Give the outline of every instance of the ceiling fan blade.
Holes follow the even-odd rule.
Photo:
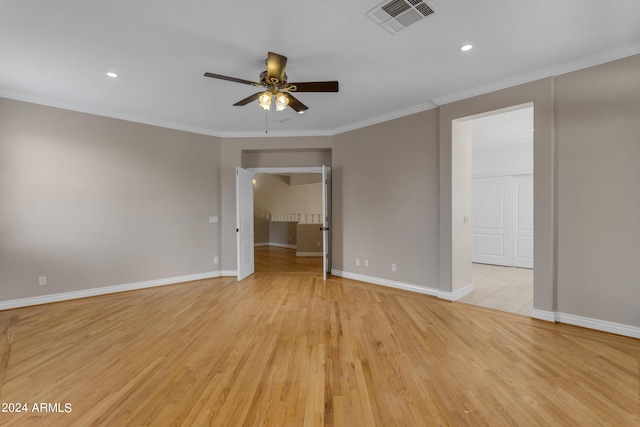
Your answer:
[[[233,106],[242,106],[246,105],[251,102],[257,100],[259,97],[263,92],[258,92],[248,97],[233,104]]]
[[[312,82],[290,83],[288,85],[296,86],[295,92],[338,92],[339,88],[338,81],[324,81],[322,82]]]
[[[289,101],[288,106],[298,113],[302,112],[308,109],[308,107],[300,102],[300,101],[291,94],[289,93],[284,93],[286,97],[287,97]]]
[[[218,79],[225,80],[238,83],[250,85],[257,87],[263,87],[263,84],[246,80],[227,76],[212,73],[206,72],[203,76]]]
[[[267,80],[270,81],[273,79],[277,80],[277,82],[283,82],[284,80],[285,69],[287,61],[287,57],[272,52],[268,52],[267,65]]]

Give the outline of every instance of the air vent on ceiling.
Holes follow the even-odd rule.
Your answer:
[[[391,33],[394,34],[434,13],[436,9],[422,0],[391,0],[385,2],[368,12],[367,15],[373,20]]]

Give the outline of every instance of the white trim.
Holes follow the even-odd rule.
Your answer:
[[[400,282],[369,276],[332,269],[331,272],[332,276],[342,277],[350,279],[369,283],[379,285],[395,288],[428,295],[433,296],[438,296],[439,290],[434,288],[430,288],[411,284]]]
[[[323,256],[323,252],[296,252],[296,256],[299,257],[319,257]]]
[[[557,76],[624,58],[640,53],[640,41],[565,63],[561,63],[538,70],[435,98],[423,103],[332,129],[300,131],[272,131],[266,134],[262,131],[234,131],[224,132],[207,129],[131,115],[115,113],[108,111],[90,107],[73,105],[48,99],[41,97],[8,90],[0,90],[0,97],[96,115],[177,130],[223,138],[268,137],[296,137],[319,136],[334,136],[347,132],[425,111],[453,102],[527,83],[544,78]]]
[[[237,277],[237,270],[221,270],[220,272],[220,276],[223,277]]]
[[[282,174],[305,173],[315,173],[322,174],[322,167],[261,167],[259,168],[247,168],[254,173],[267,174]]]
[[[377,116],[354,123],[342,126],[331,131],[331,136],[337,135],[381,123],[415,114],[433,109],[438,107],[438,105],[431,101],[428,102]]]
[[[185,125],[177,123],[159,120],[133,115],[117,113],[98,108],[75,105],[30,94],[24,94],[9,90],[0,90],[0,97],[25,102],[71,111],[94,115],[158,127],[211,136],[222,137],[220,132],[209,129],[198,127]]]
[[[564,313],[555,312],[555,320],[560,323],[564,323],[582,327],[616,334],[640,339],[640,327],[636,327],[628,325],[607,321]]]
[[[273,242],[269,242],[268,245],[271,246],[282,248],[291,249],[297,249],[297,245],[287,244],[277,243]]]
[[[640,339],[640,327],[633,326],[597,319],[584,317],[571,314],[546,311],[533,308],[531,312],[531,317],[537,319],[552,322],[562,323],[615,334]]]
[[[45,295],[40,296],[4,301],[0,301],[0,310],[5,310],[43,304],[70,300],[135,290],[174,284],[198,280],[221,277],[223,275],[219,270],[214,272],[209,272],[168,278],[151,280],[126,284],[103,287],[62,293]]]
[[[531,171],[520,171],[508,172],[492,173],[488,173],[478,174],[472,175],[472,179],[475,178],[483,178],[498,177],[507,176],[522,175],[526,175],[533,174],[533,170],[529,170]]]
[[[270,243],[268,242],[264,242],[262,243],[254,243],[254,247],[259,247],[270,246]]]
[[[472,283],[452,292],[440,291],[438,293],[438,298],[443,299],[450,301],[456,301],[461,298],[473,292],[474,290],[474,284]]]
[[[557,76],[599,65],[634,55],[640,53],[640,42],[637,42],[565,63],[561,63],[538,70],[511,77],[506,79],[490,83],[443,96],[431,100],[435,105],[440,106],[457,101],[527,83],[544,78]]]
[[[556,321],[555,317],[554,312],[551,312],[533,308],[531,311],[531,317],[535,319],[551,322],[555,322]]]

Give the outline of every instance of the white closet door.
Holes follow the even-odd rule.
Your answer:
[[[500,177],[477,178],[473,179],[473,250],[472,261],[478,263],[512,266],[512,248],[513,236],[512,232],[511,187],[511,176],[502,176]]]
[[[533,213],[533,174],[513,175],[514,213],[513,262],[513,266],[519,267],[530,268],[534,267],[533,251],[534,247],[533,230],[533,222],[534,218]]]

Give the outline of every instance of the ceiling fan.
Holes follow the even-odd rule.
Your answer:
[[[281,111],[289,107],[299,113],[302,113],[309,108],[293,96],[291,92],[338,92],[338,81],[307,82],[295,83],[289,83],[285,71],[287,57],[269,51],[266,61],[267,69],[260,74],[260,81],[256,82],[207,72],[203,76],[240,83],[262,88],[263,90],[233,104],[235,106],[244,106],[255,100],[259,100],[259,105],[266,110],[270,110],[272,98],[275,98],[276,110]]]

